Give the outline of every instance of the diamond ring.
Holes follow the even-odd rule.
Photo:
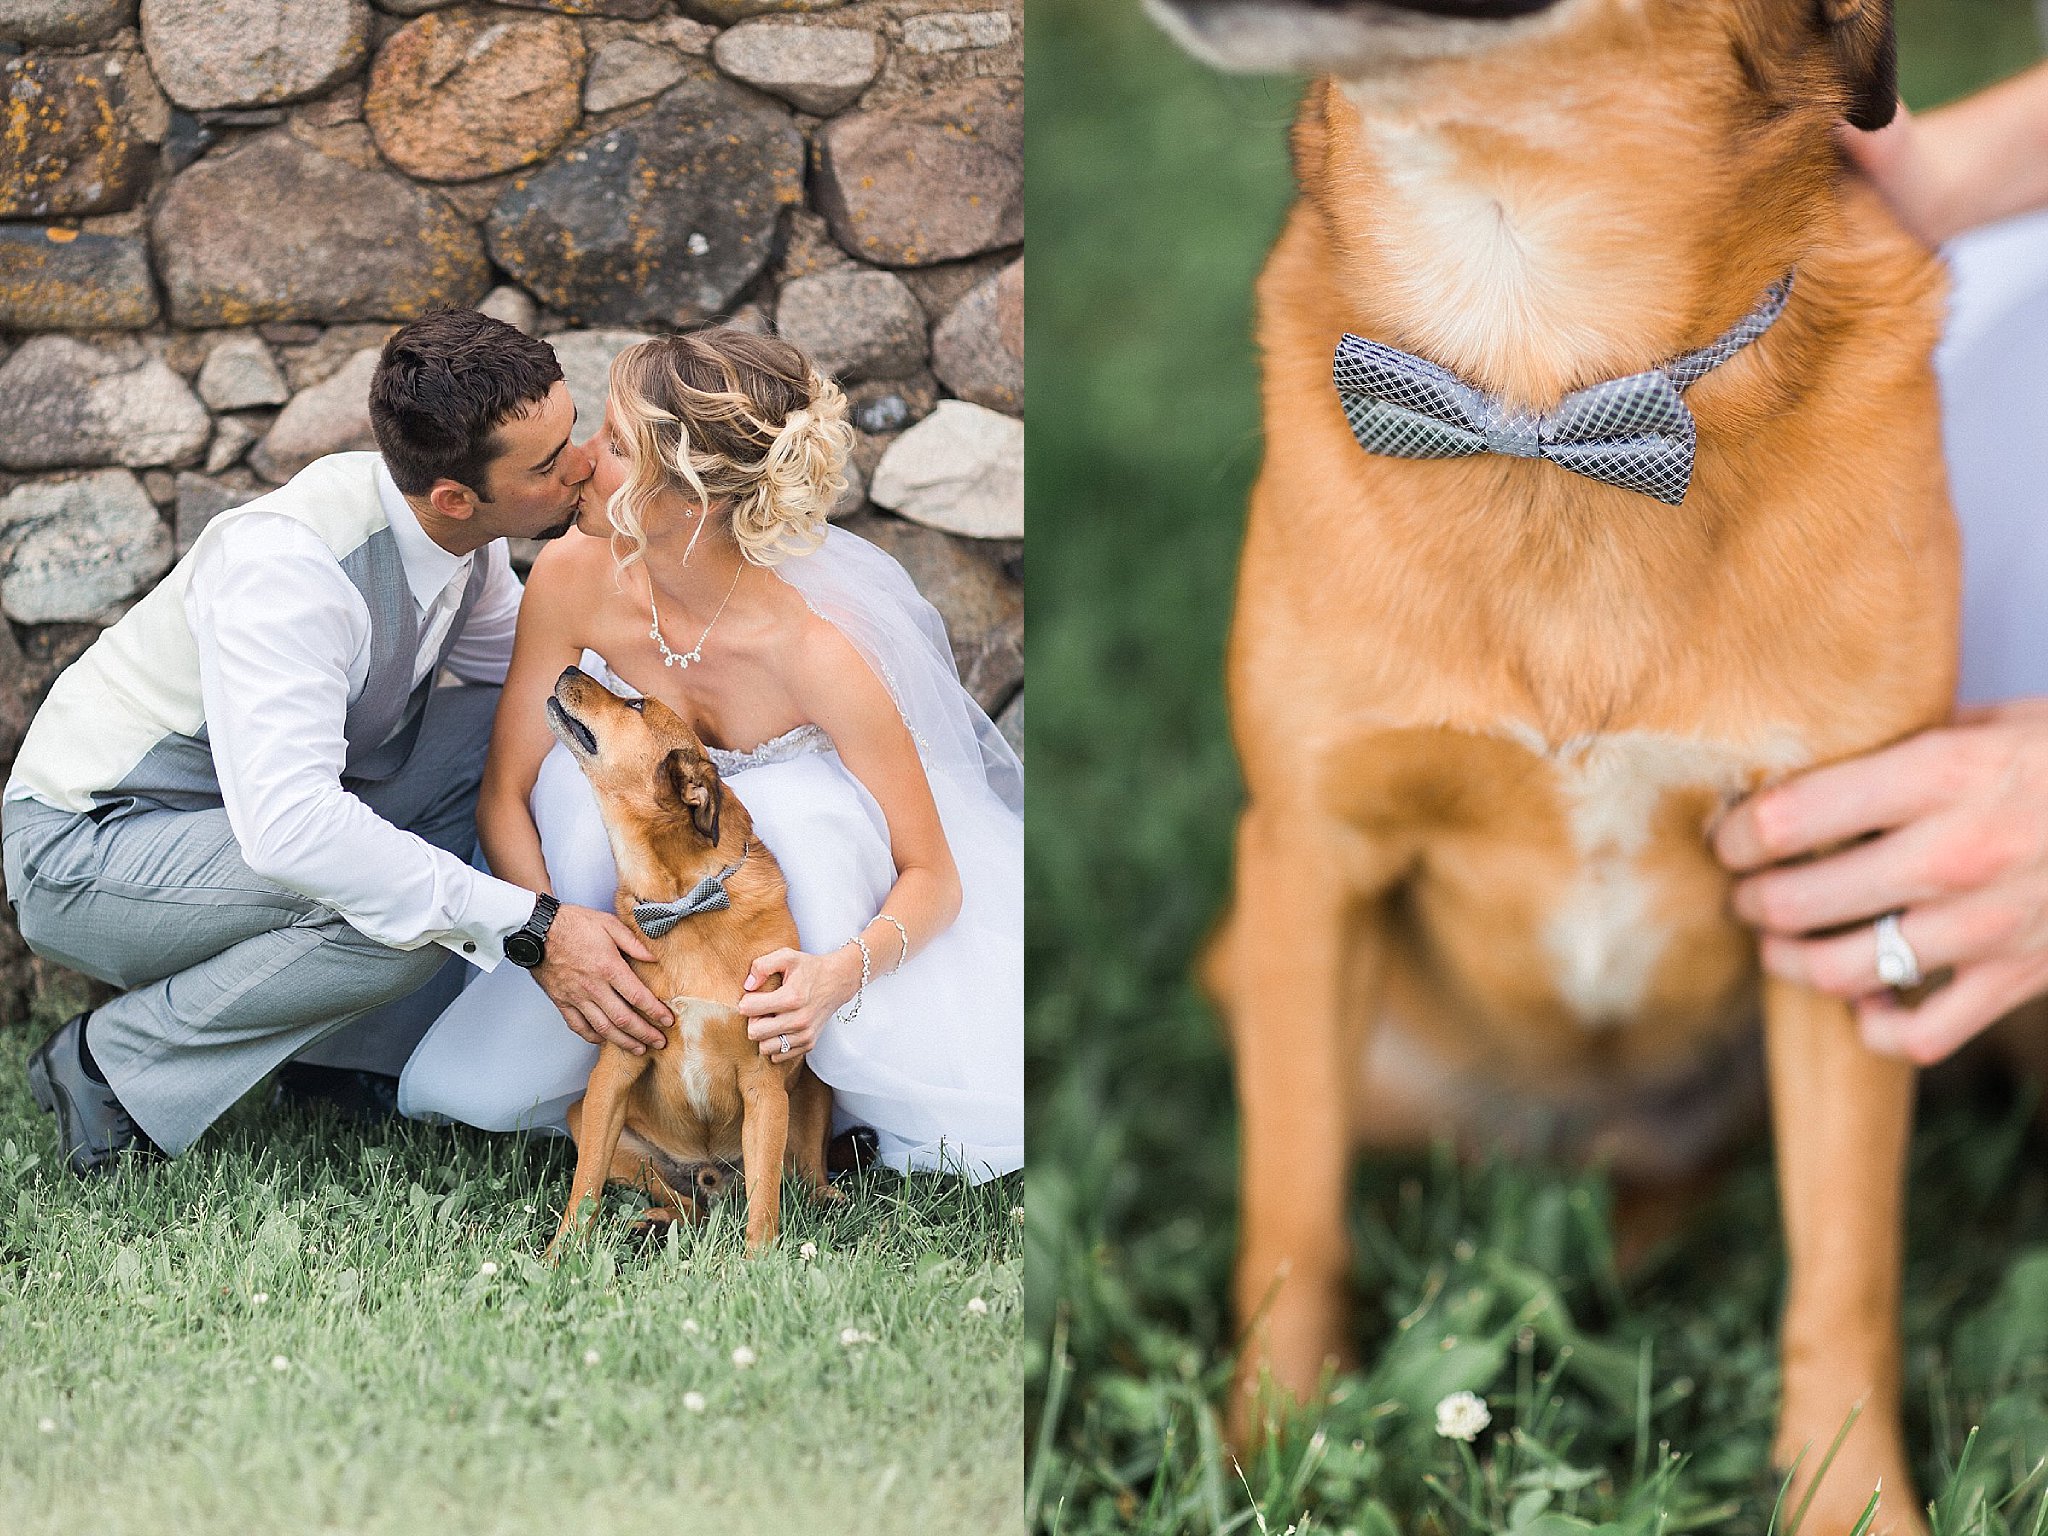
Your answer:
[[[790,1052],[791,1048],[789,1037],[786,1033],[779,1034],[779,1043],[781,1053],[786,1055]]]
[[[1874,927],[1876,942],[1876,970],[1879,981],[1886,986],[1896,989],[1908,988],[1918,985],[1922,979],[1920,963],[1912,947],[1902,934],[1900,925],[1901,913],[1895,910],[1879,918]]]

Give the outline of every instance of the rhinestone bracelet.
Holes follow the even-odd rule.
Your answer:
[[[890,922],[896,929],[899,935],[900,949],[898,964],[892,970],[891,975],[900,970],[908,955],[908,936],[904,925],[894,916],[885,911],[878,914],[878,918]]]
[[[869,949],[863,938],[858,934],[845,942],[858,946],[862,957],[861,977],[856,993],[849,1010],[840,1016],[841,1022],[849,1022],[858,1017],[865,987],[869,982],[871,974],[871,958]]]

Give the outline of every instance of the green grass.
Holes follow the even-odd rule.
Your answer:
[[[1218,681],[1244,500],[1259,454],[1249,286],[1291,193],[1283,139],[1298,89],[1291,81],[1222,79],[1181,58],[1126,0],[1038,0],[1030,47],[1031,369],[1033,775],[1028,823],[1030,1153],[1026,1331],[1027,1509],[1038,1530],[1464,1532],[1766,1530],[1778,1488],[1766,1465],[1777,1383],[1773,1339],[1783,1273],[1767,1146],[1753,1145],[1678,1245],[1627,1279],[1614,1272],[1606,1186],[1594,1176],[1498,1161],[1465,1169],[1444,1158],[1362,1168],[1353,1203],[1361,1374],[1343,1380],[1334,1406],[1257,1464],[1237,1468],[1222,1447],[1213,1410],[1231,1365],[1226,1284],[1235,1234],[1235,1118],[1225,1052],[1187,966],[1225,891],[1238,788]],[[1939,1531],[2039,1536],[2048,1441],[2048,1175],[2012,1088],[1955,1081],[1931,1093],[1916,1146],[1909,1274],[1907,1419],[1923,1493],[1940,1497]],[[2024,64],[2034,43],[2026,0],[1900,0],[1907,99],[1923,107]],[[1433,1402],[1458,1387],[1484,1395],[1494,1423],[1470,1448],[1434,1435]]]
[[[937,1176],[865,1175],[845,1206],[825,1213],[787,1191],[782,1242],[760,1260],[745,1260],[736,1211],[722,1210],[707,1227],[643,1243],[629,1235],[630,1201],[611,1202],[598,1240],[551,1272],[538,1263],[568,1188],[569,1145],[404,1123],[367,1131],[246,1101],[182,1160],[82,1185],[54,1164],[54,1135],[27,1095],[21,1064],[46,1021],[0,1033],[0,1529],[31,1533],[412,1533],[916,1531],[976,1536],[1014,1523],[1022,1477],[1017,1432],[1022,1291],[1017,1179],[970,1188]]]

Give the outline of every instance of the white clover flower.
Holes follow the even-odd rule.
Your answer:
[[[601,1357],[598,1350],[591,1348],[585,1351],[583,1355],[583,1363],[587,1366],[596,1366],[600,1361]]]
[[[814,1261],[818,1256],[818,1247],[814,1242],[806,1241],[799,1247],[799,1257],[806,1261]]]
[[[535,1213],[535,1207],[529,1203],[525,1203],[521,1208],[524,1214],[531,1215]]]
[[[259,1291],[252,1294],[250,1298],[251,1305],[260,1306],[267,1304],[269,1298],[268,1293]]]
[[[986,1315],[989,1310],[988,1302],[980,1296],[974,1296],[966,1304],[966,1309],[970,1314],[979,1315]]]
[[[494,1276],[498,1273],[499,1266],[493,1261],[486,1260],[481,1263],[479,1270],[479,1274],[487,1278]]]
[[[685,1393],[682,1399],[682,1404],[686,1411],[694,1413],[701,1413],[705,1411],[706,1405],[706,1400],[702,1393],[693,1390]]]
[[[38,1428],[39,1432],[47,1434],[55,1432],[56,1426],[55,1421],[47,1416],[38,1420]]]
[[[732,1363],[735,1368],[742,1369],[750,1368],[756,1363],[757,1357],[754,1351],[749,1346],[742,1345],[735,1348],[731,1354]]]
[[[850,1348],[862,1344],[870,1344],[876,1342],[876,1335],[848,1326],[840,1331],[839,1340],[842,1346]]]
[[[270,1362],[271,1368],[275,1371],[281,1372],[288,1371],[290,1367],[290,1361],[282,1354],[273,1356]]]
[[[1445,1396],[1436,1406],[1436,1432],[1440,1437],[1472,1442],[1491,1422],[1490,1411],[1478,1396],[1467,1390]]]
[[[681,1324],[681,1331],[687,1334],[695,1335],[700,1332],[700,1326],[694,1318],[685,1318]]]

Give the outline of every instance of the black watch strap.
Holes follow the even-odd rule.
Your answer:
[[[532,969],[541,964],[545,956],[546,938],[560,907],[559,901],[551,895],[543,893],[537,895],[534,911],[524,926],[507,937],[504,944],[505,957],[524,968]]]

